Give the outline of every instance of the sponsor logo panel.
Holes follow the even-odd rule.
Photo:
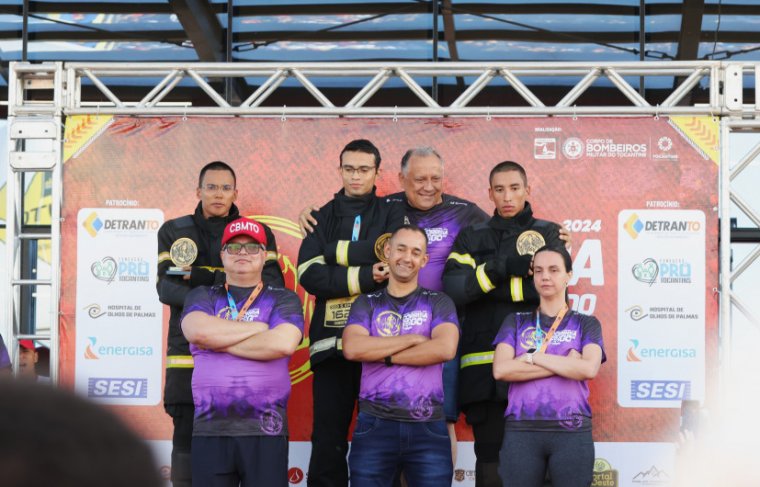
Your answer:
[[[684,398],[703,400],[705,391],[705,314],[706,248],[705,213],[700,210],[672,209],[631,209],[621,211],[618,216],[618,360],[618,403],[624,407],[678,408]]]
[[[160,387],[153,386],[162,382],[162,327],[163,307],[155,295],[155,280],[158,258],[156,247],[157,233],[164,219],[163,211],[151,208],[102,208],[81,208],[77,215],[77,236],[76,325],[78,338],[76,342],[75,386],[78,391],[98,401],[114,405],[153,405],[161,402]]]

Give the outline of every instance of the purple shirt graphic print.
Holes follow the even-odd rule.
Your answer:
[[[195,414],[193,435],[198,436],[252,436],[256,435],[287,436],[286,408],[291,388],[287,357],[268,361],[251,360],[235,356],[228,353],[204,349],[191,344],[190,349],[194,359],[192,386]],[[297,295],[287,289],[265,286],[246,312],[241,321],[246,322],[258,321],[268,323],[270,330],[284,323],[295,325],[303,332],[304,325],[302,307]],[[220,318],[231,319],[230,306],[226,290],[223,286],[197,288],[190,292],[185,303],[184,314],[197,311]],[[230,285],[230,292],[238,309],[242,309],[253,288],[241,288]]]
[[[507,429],[522,430],[578,431],[591,430],[591,411],[588,400],[589,392],[587,381],[574,380],[554,375],[546,378],[517,382],[511,382],[509,386],[508,403],[505,413]],[[565,356],[572,350],[581,353],[584,346],[588,344],[598,344],[602,349],[602,362],[606,361],[602,337],[601,325],[595,317],[568,311],[553,335],[544,353]],[[540,327],[543,333],[536,331],[536,312],[511,314],[506,317],[494,341],[494,346],[504,343],[514,348],[516,359],[537,345],[537,335],[545,335],[554,323],[554,318],[540,314]]]
[[[442,203],[428,210],[424,211],[413,208],[405,203],[407,220],[411,223],[418,226],[424,230],[428,238],[427,250],[429,257],[428,264],[419,271],[419,285],[424,288],[436,291],[442,291],[442,276],[446,262],[458,234],[463,228],[488,221],[489,216],[473,203],[444,193]],[[388,196],[389,200],[401,203],[407,201],[403,192]]]
[[[405,421],[432,421],[444,419],[443,410],[442,364],[423,366],[394,365],[390,367],[381,362],[364,362],[362,366],[359,406],[359,410],[381,418]],[[418,287],[413,293],[401,298],[392,297],[384,290],[361,296],[353,303],[348,320],[348,325],[358,325],[368,330],[370,336],[385,337],[414,334],[430,337],[434,328],[442,323],[452,323],[459,327],[454,305],[450,298],[442,293]]]

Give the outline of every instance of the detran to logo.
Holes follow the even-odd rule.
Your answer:
[[[623,227],[632,239],[636,239],[644,228],[644,225],[641,221],[636,213],[633,213],[626,221],[623,226]]]
[[[89,234],[93,238],[97,236],[98,232],[103,228],[103,223],[98,216],[96,212],[93,211],[85,220],[82,225]]]

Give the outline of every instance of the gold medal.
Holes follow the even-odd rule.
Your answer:
[[[181,275],[187,273],[187,271],[183,271],[183,267],[191,265],[197,257],[198,253],[198,249],[196,243],[189,238],[184,237],[175,241],[170,248],[170,258],[176,267],[170,267],[168,273],[172,275]]]
[[[539,232],[532,230],[528,230],[519,235],[516,245],[519,255],[527,255],[525,254],[533,255],[537,250],[545,245],[545,241],[543,237]]]
[[[391,233],[386,233],[377,238],[374,247],[375,254],[379,261],[386,263],[388,261],[385,255],[384,250],[385,245],[389,240],[391,236]]]

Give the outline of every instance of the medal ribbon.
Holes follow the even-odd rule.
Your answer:
[[[236,303],[233,297],[229,291],[229,287],[227,283],[225,283],[225,289],[227,292],[228,301],[230,309],[230,313],[233,320],[237,321],[241,321],[247,311],[253,302],[260,293],[263,288],[263,283],[261,280],[250,294],[240,311],[238,311]]]
[[[548,346],[552,337],[565,315],[568,309],[565,305],[555,319],[551,327],[544,337],[540,337],[545,333],[541,330],[540,321],[540,307],[536,312],[536,337],[537,353],[543,353]]]

